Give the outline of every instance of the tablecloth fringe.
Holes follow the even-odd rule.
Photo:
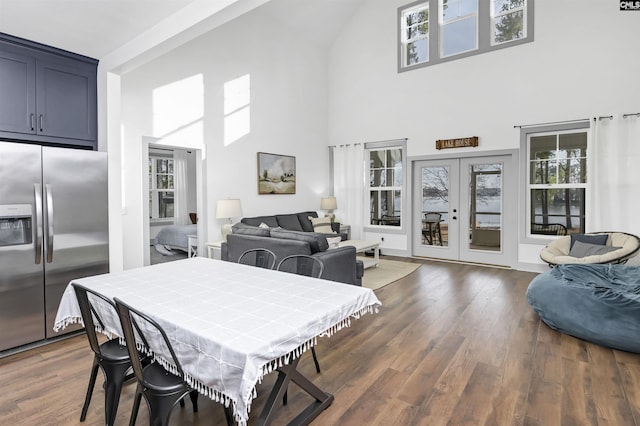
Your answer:
[[[66,317],[62,320],[55,323],[53,329],[55,332],[59,332],[59,331],[64,329],[70,325],[74,324],[78,324],[78,323],[84,326],[84,324],[81,317],[78,317],[72,316],[70,317]]]

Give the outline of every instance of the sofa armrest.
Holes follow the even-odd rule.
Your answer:
[[[363,272],[363,268],[359,269],[357,263],[356,258],[356,254],[355,247],[349,246],[332,249],[322,252],[314,253],[313,256],[316,257],[324,263],[325,267],[323,272],[322,279],[345,283],[355,285],[361,285],[361,280]]]

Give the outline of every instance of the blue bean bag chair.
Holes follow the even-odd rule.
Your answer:
[[[597,265],[580,265],[573,264],[558,266],[534,278],[528,288],[526,296],[528,302],[548,326],[563,333],[608,347],[636,353],[640,353],[640,267],[613,264]]]

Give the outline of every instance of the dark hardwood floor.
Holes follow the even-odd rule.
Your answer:
[[[312,424],[324,425],[640,425],[640,356],[598,346],[555,332],[542,323],[526,302],[525,291],[535,274],[480,266],[413,260],[423,264],[415,273],[376,292],[384,306],[377,315],[366,315],[329,339],[320,339],[317,347],[322,373],[316,375],[310,354],[305,354],[299,366],[321,389],[335,394],[335,402]],[[92,357],[84,335],[0,359],[0,425],[77,425],[84,398]],[[193,414],[189,405],[174,410],[171,421],[175,425],[225,425],[224,414],[219,405],[201,396],[199,413]],[[281,424],[310,400],[292,384],[289,388],[289,402],[275,424]],[[99,378],[85,425],[103,425],[103,392]],[[124,388],[116,424],[128,425],[134,387],[132,383]],[[258,397],[253,403],[251,424],[255,424],[274,378],[271,374],[258,387]],[[142,404],[137,424],[148,424],[147,408]]]

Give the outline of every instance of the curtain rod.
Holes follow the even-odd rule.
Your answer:
[[[347,144],[333,145],[329,145],[328,148],[332,148],[339,147],[349,146],[354,145],[352,146],[362,145],[362,143],[356,143],[352,144]]]
[[[519,128],[532,127],[544,125],[561,124],[579,122],[589,121],[589,118],[585,118],[583,119],[567,120],[563,121],[549,122],[533,124],[517,125],[512,126],[515,128]]]
[[[628,114],[623,114],[622,117],[625,118],[632,116],[640,117],[640,113],[626,113]]]

